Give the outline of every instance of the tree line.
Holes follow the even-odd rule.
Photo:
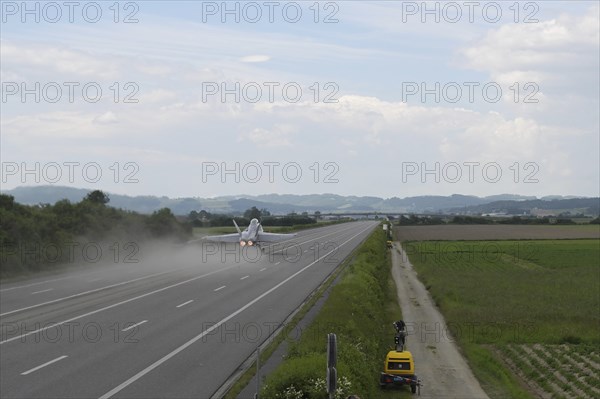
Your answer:
[[[60,200],[53,205],[43,204],[32,206],[16,203],[13,196],[0,194],[0,277],[4,277],[47,269],[86,258],[96,260],[100,243],[108,245],[112,242],[119,246],[115,251],[128,244],[134,244],[151,239],[164,239],[174,242],[181,242],[190,239],[192,229],[188,223],[178,221],[174,214],[167,207],[148,215],[144,215],[107,206],[111,198],[98,189],[89,193],[79,202],[73,203],[68,200]],[[105,257],[109,256],[104,246]]]
[[[182,243],[192,238],[192,228],[205,226],[231,226],[233,215],[214,214],[203,211],[193,211],[186,217],[178,219],[169,208],[163,208],[147,215],[115,208],[109,206],[110,197],[100,190],[90,191],[80,202],[72,202],[66,199],[58,201],[54,204],[24,205],[15,201],[13,196],[0,194],[0,278],[52,269],[65,264],[82,262],[95,263],[101,260],[120,262],[125,259],[125,255],[134,253],[139,244],[146,241],[156,239],[174,243]],[[306,213],[298,215],[294,213],[281,217],[273,217],[268,210],[252,207],[244,212],[243,216],[234,218],[241,227],[249,225],[251,219],[256,218],[267,226],[282,226],[305,225],[316,223],[317,219],[309,217]],[[98,252],[103,254],[100,258]]]
[[[243,216],[239,217],[235,217],[231,215],[210,213],[204,210],[190,212],[186,221],[195,227],[211,227],[232,226],[232,219],[235,219],[237,224],[241,227],[249,224],[251,219],[257,218],[264,226],[282,226],[305,225],[318,223],[316,217],[321,214],[317,211],[314,218],[309,216],[306,211],[301,214],[291,213],[287,215],[275,217],[266,209],[259,209],[254,206],[244,212]]]

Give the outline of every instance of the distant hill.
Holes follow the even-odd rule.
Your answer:
[[[539,199],[520,201],[497,201],[470,207],[463,209],[456,208],[452,211],[464,211],[474,214],[502,213],[515,215],[522,214],[534,214],[538,211],[543,210],[547,211],[552,210],[559,212],[571,212],[572,214],[581,213],[588,215],[600,215],[600,198],[595,198],[581,198],[553,199],[547,200]]]
[[[335,194],[313,194],[305,195],[277,194],[224,196],[213,198],[169,198],[165,196],[128,196],[109,193],[111,206],[141,213],[151,213],[161,208],[168,207],[176,215],[185,215],[194,210],[205,210],[212,213],[241,213],[255,205],[259,209],[265,208],[274,214],[298,213],[319,211],[323,213],[364,212],[447,213],[459,213],[464,214],[502,212],[514,214],[528,213],[533,209],[569,209],[578,210],[585,209],[594,214],[598,214],[598,198],[584,198],[553,196],[541,199],[535,197],[505,194],[483,197],[456,194],[448,196],[419,196],[402,198],[394,197],[386,199],[372,196],[343,196]],[[54,204],[57,200],[66,199],[72,202],[80,201],[91,190],[58,186],[37,186],[35,187],[21,187],[1,192],[14,196],[16,201],[23,204],[34,205],[42,203]]]

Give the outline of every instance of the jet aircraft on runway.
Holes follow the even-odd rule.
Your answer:
[[[270,233],[264,232],[261,223],[255,218],[250,221],[250,225],[243,231],[241,231],[234,219],[233,222],[238,232],[236,233],[203,237],[205,240],[217,242],[239,242],[240,246],[255,246],[260,247],[262,243],[278,242],[286,240],[296,236],[296,234],[288,234]]]

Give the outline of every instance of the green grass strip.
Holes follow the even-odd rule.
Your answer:
[[[378,228],[365,242],[357,252],[352,263],[346,268],[340,282],[333,287],[327,300],[313,322],[303,333],[300,340],[291,345],[287,358],[276,370],[267,377],[260,398],[269,399],[289,398],[324,399],[328,397],[325,388],[326,352],[326,338],[328,333],[336,333],[338,342],[338,391],[335,398],[345,398],[350,394],[358,395],[363,398],[406,398],[411,396],[408,390],[402,391],[381,391],[378,384],[379,374],[382,370],[385,355],[392,345],[394,332],[391,323],[400,317],[395,286],[391,277],[391,264],[389,252],[386,248],[386,234]]]

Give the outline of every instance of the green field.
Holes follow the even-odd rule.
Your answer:
[[[575,240],[454,241],[405,242],[403,245],[420,278],[429,290],[445,317],[448,327],[465,352],[484,388],[493,397],[527,397],[508,374],[517,374],[532,385],[527,389],[536,393],[546,392],[555,397],[599,397],[600,393],[598,379],[590,375],[599,372],[597,359],[600,349],[600,240],[593,239]],[[588,367],[576,372],[573,368],[564,371],[566,382],[560,380],[560,370],[544,354],[551,351],[588,354],[582,361],[590,362]]]

